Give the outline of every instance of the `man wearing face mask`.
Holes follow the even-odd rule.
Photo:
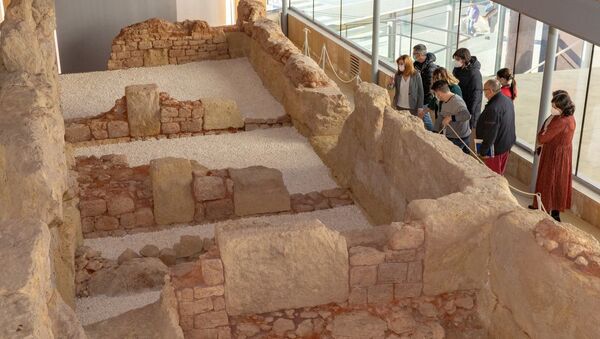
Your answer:
[[[484,85],[484,95],[488,101],[479,119],[476,131],[477,138],[483,139],[478,153],[483,159],[485,163],[490,169],[502,176],[505,170],[511,148],[516,143],[515,120],[515,115],[513,103],[510,99],[501,93],[501,85],[499,81],[495,79],[489,79]]]
[[[453,54],[454,64],[453,74],[459,81],[459,85],[463,94],[463,98],[471,115],[471,119],[470,124],[471,128],[475,129],[481,112],[482,94],[482,76],[480,71],[481,65],[475,56],[471,56],[470,51],[465,48],[460,48]]]

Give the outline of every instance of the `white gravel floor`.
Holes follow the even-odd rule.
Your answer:
[[[129,248],[137,252],[144,246],[148,244],[153,244],[160,248],[171,247],[178,242],[181,235],[195,235],[209,238],[214,236],[214,228],[218,223],[213,224],[209,224],[189,226],[184,226],[153,232],[141,233],[117,237],[107,237],[92,239],[85,239],[84,245],[92,248],[101,251],[104,258],[115,259],[125,250]],[[299,220],[318,219],[330,228],[340,231],[372,227],[358,207],[353,205],[336,208],[296,214],[269,216],[248,218],[245,220],[264,220],[271,223],[286,223]]]
[[[235,100],[244,116],[258,118],[276,118],[285,114],[283,107],[272,97],[261,81],[246,58],[197,62],[181,65],[174,65],[155,67],[61,75],[60,79],[62,108],[65,119],[95,115],[109,110],[114,104],[115,100],[123,96],[125,87],[134,84],[156,83],[161,91],[166,92],[176,99],[181,100],[196,100],[203,97],[219,97]]]
[[[292,127],[267,129],[233,134],[210,135],[184,138],[143,141],[95,146],[75,149],[75,156],[101,156],[107,154],[126,154],[130,165],[135,166],[147,164],[153,159],[171,156],[196,160],[201,164],[211,169],[234,168],[242,168],[257,165],[261,165],[282,171],[285,183],[290,193],[304,193],[337,187],[336,183],[330,178],[329,171],[313,150],[307,139],[302,136]]]
[[[155,291],[145,291],[130,295],[124,295],[112,297],[104,296],[99,296],[84,298],[78,298],[76,301],[76,312],[80,321],[84,326],[113,317],[131,310],[139,308],[157,301],[160,297],[161,290]]]

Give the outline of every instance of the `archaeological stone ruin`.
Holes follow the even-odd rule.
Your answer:
[[[104,72],[59,75],[54,46],[55,13],[53,0],[11,0],[0,30],[0,264],[0,338],[346,338],[598,338],[600,334],[600,242],[568,223],[557,223],[544,213],[520,207],[507,182],[440,136],[426,131],[418,118],[392,108],[388,91],[367,81],[355,84],[352,102],[320,66],[282,33],[279,23],[268,18],[262,0],[240,0],[235,25],[211,27],[204,21],[169,22],[158,18],[128,25],[114,38]]]

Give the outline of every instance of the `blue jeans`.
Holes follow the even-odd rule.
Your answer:
[[[448,138],[452,143],[460,148],[464,153],[468,154],[470,153],[468,147],[464,145],[469,145],[470,140],[470,136],[467,137],[459,139],[455,138]],[[462,143],[461,141],[462,139]]]
[[[430,115],[429,112],[426,112],[423,118],[424,125],[426,130],[431,131],[433,130],[433,123]]]

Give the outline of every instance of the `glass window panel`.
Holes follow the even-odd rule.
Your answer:
[[[340,34],[340,23],[342,12],[342,0],[314,0],[314,20],[326,27],[336,34]]]
[[[585,115],[585,124],[584,122],[581,143],[581,150],[579,158],[578,171],[578,176],[589,182],[595,186],[600,188],[600,97],[600,91],[597,90],[600,88],[600,46],[594,46],[594,57],[591,66],[592,67],[588,96],[588,100]],[[580,125],[582,121],[577,121]]]
[[[290,7],[291,7],[300,12],[312,20],[314,20],[314,16],[313,5],[315,0],[290,0]]]
[[[342,37],[350,41],[357,46],[370,53],[372,49],[373,9],[373,0],[342,0],[341,21],[341,28],[340,33]]]

